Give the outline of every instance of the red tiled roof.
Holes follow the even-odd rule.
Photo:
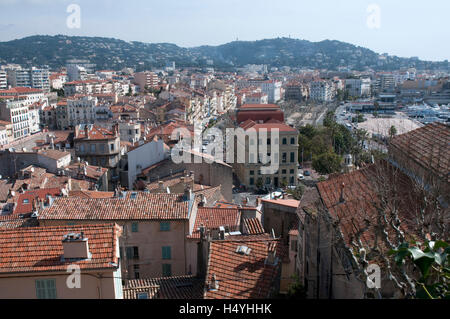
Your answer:
[[[130,280],[126,281],[123,289],[124,299],[137,299],[139,293],[148,293],[148,299],[203,299],[203,288],[204,282],[201,280],[193,276],[181,276],[179,277],[173,277]]]
[[[285,206],[289,207],[296,208],[300,205],[300,201],[289,199],[269,200],[264,200],[263,198],[262,202],[265,202],[278,205]]]
[[[434,173],[450,182],[450,126],[446,124],[436,122],[401,135],[394,137],[390,143],[391,146],[399,150],[403,155],[408,157],[424,168],[427,169],[431,169]]]
[[[200,238],[200,234],[199,229],[202,224],[209,230],[217,230],[221,226],[229,228],[230,232],[239,230],[241,214],[238,209],[216,208],[205,208],[199,207],[198,209],[194,227],[194,229],[190,238]]]
[[[76,134],[75,139],[84,139],[88,138],[90,140],[100,140],[111,139],[115,138],[115,137],[114,133],[102,127],[101,127],[94,125],[88,125],[88,134],[86,137],[85,126],[86,125],[80,125],[80,128],[77,135]]]
[[[57,198],[51,207],[47,208],[40,213],[38,219],[43,220],[106,220],[110,221],[119,220],[172,220],[187,219],[189,212],[189,201],[184,201],[182,195],[174,194],[153,194],[142,192],[127,192],[123,198],[115,197],[117,198]]]
[[[270,132],[277,129],[281,132],[296,132],[298,131],[294,128],[281,122],[272,119],[268,121],[268,122],[260,124],[261,123],[256,123],[253,121],[249,120],[245,122],[240,125],[244,130],[254,129],[258,132],[263,129],[268,130],[266,131]]]
[[[109,192],[89,191],[84,191],[80,190],[78,191],[70,191],[69,193],[69,197],[89,198],[97,199],[108,198],[113,198],[114,196],[114,192]]]
[[[76,264],[82,269],[86,270],[103,269],[117,269],[118,257],[116,254],[117,249],[116,245],[118,236],[121,234],[121,227],[111,224],[109,225],[90,225],[66,227],[34,227],[0,231],[0,273],[5,274],[9,273],[38,272],[66,272],[68,265]],[[71,260],[63,261],[62,257],[64,255],[62,242],[63,236],[72,233],[81,233],[82,231],[88,240],[89,250],[92,256],[90,259],[77,261]]]
[[[223,196],[221,192],[221,185],[218,186],[214,187],[213,187],[193,192],[195,193],[197,202],[199,202],[201,198],[202,197],[199,195],[204,195],[207,201],[206,206],[210,207],[214,206],[216,202],[223,200]]]
[[[14,96],[20,94],[40,93],[42,93],[42,90],[26,87],[16,87],[8,90],[0,90],[0,95],[6,95],[11,94]]]
[[[381,201],[385,202],[387,212],[392,209],[394,201],[397,207],[399,216],[402,221],[401,228],[409,237],[416,232],[414,225],[419,208],[421,209],[418,194],[414,192],[415,187],[412,180],[395,168],[383,161],[360,170],[338,176],[323,182],[318,183],[317,187],[324,204],[333,218],[339,221],[345,242],[349,245],[358,230],[369,223],[371,227],[360,236],[363,243],[372,244],[375,236],[374,226],[377,225],[378,211],[382,205]],[[342,188],[344,201],[340,201]]]
[[[46,200],[46,196],[49,195],[53,197],[60,196],[61,194],[61,189],[57,188],[53,188],[49,189],[41,189],[29,191],[19,195],[14,213],[15,215],[20,214],[27,214],[33,212],[33,203],[37,198],[41,200]],[[38,204],[35,202],[35,208],[38,208]]]
[[[245,219],[244,220],[244,226],[248,235],[257,235],[265,233],[265,232],[260,220],[257,218],[247,218]]]
[[[235,240],[215,241],[211,242],[206,279],[206,285],[210,284],[214,274],[219,284],[218,291],[206,291],[204,295],[205,299],[262,299],[269,298],[278,274],[279,267],[279,263],[275,266],[266,263],[266,259],[270,250],[275,250],[279,244],[279,240],[267,239],[257,239],[253,236],[241,236],[240,240]],[[236,252],[239,246],[245,246],[251,249],[250,255],[240,254]]]

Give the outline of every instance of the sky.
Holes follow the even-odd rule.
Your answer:
[[[378,53],[386,53],[403,57],[415,57],[433,61],[450,60],[450,1],[446,0],[255,0],[62,0],[0,0],[0,41],[7,41],[37,34],[52,35],[61,34],[83,36],[96,36],[116,38],[128,41],[136,41],[156,43],[161,42],[174,43],[180,46],[187,47],[224,44],[238,39],[251,41],[279,37],[288,37],[313,41],[321,41],[326,39],[343,41],[368,48]],[[67,10],[72,3],[79,7],[79,15],[74,11]],[[67,24],[67,19],[81,24]]]

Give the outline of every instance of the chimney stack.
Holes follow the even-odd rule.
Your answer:
[[[89,134],[89,128],[88,124],[85,124],[84,131],[85,135],[85,139],[86,137],[88,140]]]
[[[341,186],[341,190],[340,201],[339,199],[340,203],[344,203],[345,202],[344,191],[345,187],[345,183],[342,183]]]
[[[192,193],[191,194],[191,189],[190,187],[186,187],[185,189],[183,199],[184,197],[184,201],[190,201]]]
[[[62,242],[63,246],[64,256],[63,254],[64,259],[87,259],[91,258],[91,253],[90,255],[89,248],[88,239],[84,237],[84,233],[82,232],[79,234],[71,233],[64,236]]]
[[[211,280],[209,287],[210,291],[215,291],[219,290],[219,282],[218,282],[215,274],[213,274]]]
[[[160,181],[158,182],[159,186],[159,190],[162,194],[163,193],[165,192],[164,183],[163,181]]]
[[[266,259],[266,264],[273,265],[275,266],[278,262],[276,255],[276,249],[271,247],[271,244],[269,244],[268,251],[268,255]]]

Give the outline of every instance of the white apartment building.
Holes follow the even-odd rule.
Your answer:
[[[0,100],[0,116],[1,120],[7,121],[12,123],[13,127],[13,136],[14,140],[20,139],[26,137],[30,135],[30,131],[29,110],[29,103],[26,98],[22,97],[13,97],[9,98]]]
[[[87,79],[87,72],[85,68],[76,64],[68,64],[66,65],[68,80],[69,82],[76,81],[82,81]]]
[[[48,92],[50,91],[50,73],[48,67],[39,68],[33,67],[30,69],[15,68],[7,70],[8,84],[12,87],[29,87],[39,89]]]
[[[261,87],[262,92],[267,94],[268,96],[268,103],[277,103],[280,99],[281,101],[281,91],[282,83],[278,81],[272,80],[268,81],[266,81],[262,82]]]
[[[100,103],[96,97],[90,96],[83,96],[83,97],[72,99],[67,99],[67,125],[73,127],[82,124],[93,124],[98,121],[106,121],[112,119],[112,112],[111,112],[108,104],[104,104]]]
[[[44,68],[36,68],[34,67],[30,70],[31,74],[31,87],[34,88],[42,90],[46,92],[50,92],[50,79],[49,81],[50,73],[48,67]]]
[[[151,88],[159,87],[158,86],[159,82],[159,78],[157,74],[153,72],[140,72],[134,74],[134,83],[139,86],[141,91],[143,91],[146,87]]]
[[[371,82],[370,78],[365,78],[361,79],[346,79],[345,82],[345,87],[348,92],[349,96],[356,97],[366,97],[370,96],[371,90]]]
[[[3,70],[0,70],[0,90],[4,90],[8,88],[7,81],[7,72]]]
[[[332,86],[328,81],[320,80],[318,81],[314,81],[310,83],[310,99],[314,101],[321,102],[327,102],[331,101],[333,97],[333,93]]]
[[[126,142],[135,143],[139,141],[141,137],[141,125],[136,122],[131,121],[127,122],[120,122],[119,124],[120,140]]]

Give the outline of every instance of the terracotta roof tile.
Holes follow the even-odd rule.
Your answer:
[[[246,231],[246,234],[251,235],[257,235],[265,233],[265,232],[260,220],[257,218],[245,218],[243,224],[244,222],[244,227]]]
[[[401,135],[397,136],[391,141],[390,145],[398,150],[405,155],[412,159],[426,169],[430,169],[440,177],[445,179],[450,182],[450,125],[436,122]]]
[[[178,194],[152,194],[144,192],[126,192],[122,198],[117,197],[113,198],[77,198],[73,197],[65,198],[57,198],[51,207],[44,209],[40,214],[38,219],[47,220],[106,220],[110,221],[117,220],[171,220],[188,219],[189,207],[189,201],[184,201],[183,196]]]
[[[109,225],[90,225],[67,227],[34,227],[0,231],[0,273],[34,272],[65,271],[69,264],[76,264],[82,269],[116,269],[118,260],[116,242],[121,233],[121,227],[111,224]],[[89,250],[92,255],[90,259],[78,261],[64,261],[62,258],[64,253],[62,242],[63,236],[72,233],[82,233],[88,238]]]
[[[235,240],[215,241],[211,242],[206,279],[206,284],[208,287],[214,274],[219,284],[218,291],[206,291],[204,295],[205,299],[260,299],[269,298],[278,276],[279,264],[275,265],[265,264],[270,250],[276,250],[279,244],[279,240],[269,239],[257,239],[253,236],[241,236]],[[239,246],[245,246],[251,249],[250,254],[248,255],[236,253]],[[277,251],[276,255],[280,257]]]
[[[240,222],[241,214],[238,209],[216,208],[209,208],[199,207],[198,209],[193,232],[190,238],[200,238],[200,234],[199,229],[202,224],[209,230],[216,230],[222,226],[228,228],[229,232],[238,231],[240,226]]]
[[[138,299],[138,294],[146,293],[149,299],[203,299],[203,288],[204,282],[201,280],[193,276],[181,276],[179,277],[169,277],[163,278],[141,279],[126,281],[123,289],[124,299]]]

